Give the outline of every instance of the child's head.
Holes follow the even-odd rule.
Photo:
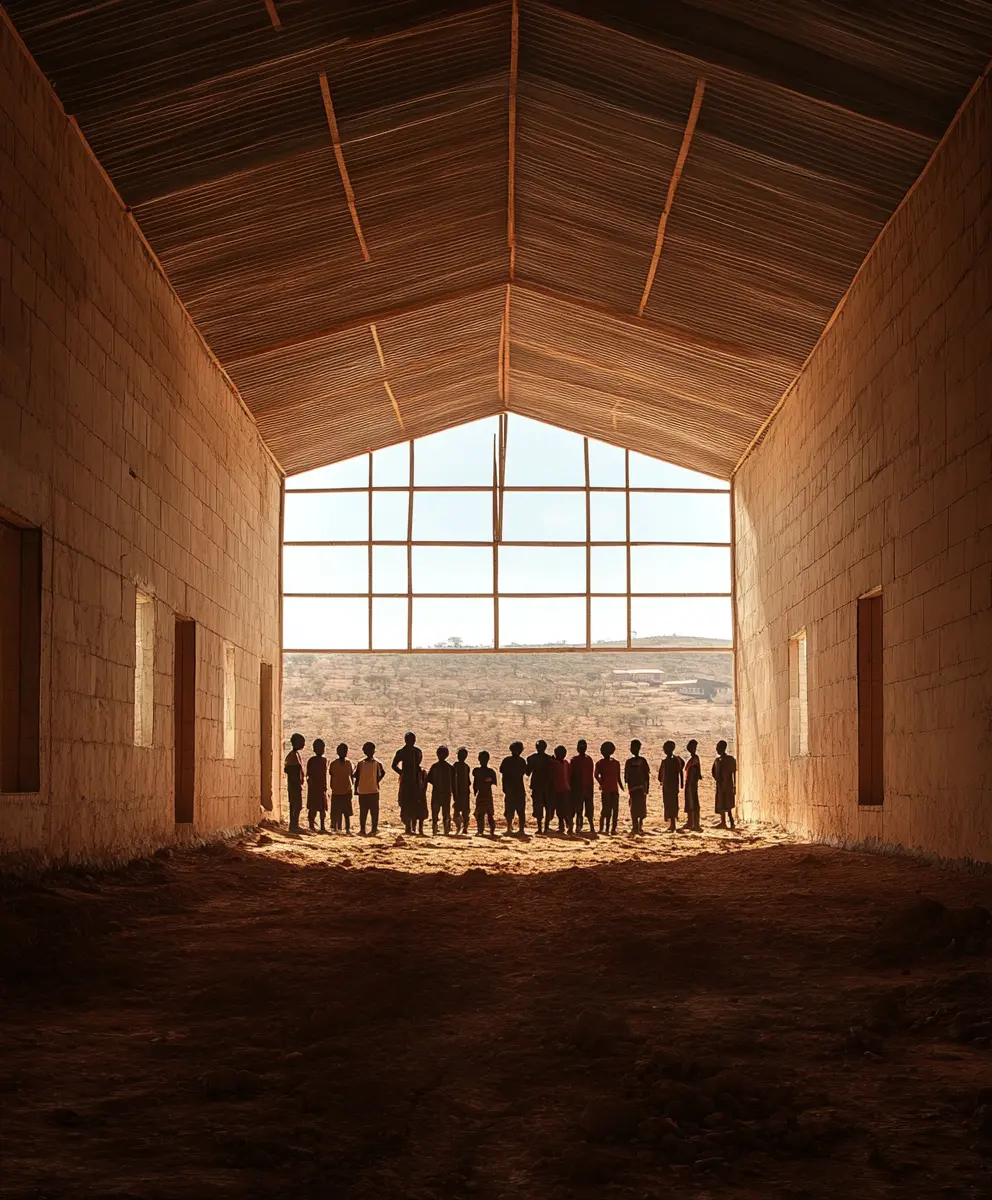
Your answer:
[[[490,753],[486,750],[479,751],[478,760],[483,767],[487,765],[490,759]]]
[[[295,733],[291,735],[290,743],[292,748],[298,751],[304,748],[305,744],[306,744],[305,739],[300,733]]]
[[[676,747],[674,741],[668,740],[663,745],[663,750],[666,756],[670,756],[673,754]]]
[[[539,739],[535,744],[536,750],[540,753],[546,752],[547,748],[547,743],[544,739]]]
[[[524,747],[522,742],[518,741],[515,741],[510,744],[509,748],[512,755],[516,757],[522,754]]]
[[[313,750],[316,756],[322,756],[325,749],[325,743],[323,739],[318,738],[313,741]]]
[[[370,758],[374,755],[376,748],[376,743],[369,741],[367,741],[362,748],[366,757]]]
[[[633,739],[630,743],[630,750],[632,755],[639,756],[640,754],[642,743],[637,739]]]
[[[466,761],[468,754],[467,748],[463,746],[458,748],[457,753],[457,758],[460,763]]]
[[[436,754],[439,761],[443,761],[447,759],[450,751],[446,745],[442,745],[437,748]]]
[[[342,743],[337,746],[337,752],[338,758],[342,760],[346,758],[348,752],[348,748],[347,744]]]
[[[727,749],[727,742],[724,740],[720,740],[717,744],[716,748],[717,754],[721,755],[725,753]]]
[[[416,740],[416,735],[412,731],[408,731],[404,736],[404,741],[407,746],[411,746],[415,744]]]
[[[601,753],[605,758],[609,758],[615,751],[616,747],[611,741],[605,741],[600,748]]]
[[[567,751],[565,745],[557,745],[554,750],[554,758],[561,760],[565,758]]]
[[[584,754],[587,749],[587,743],[585,739],[580,739],[577,743],[577,752],[580,754]]]
[[[690,755],[695,755],[698,745],[698,741],[694,739],[690,739],[687,743],[686,747]]]

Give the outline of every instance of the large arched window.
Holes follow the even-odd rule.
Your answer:
[[[507,650],[728,649],[732,636],[730,593],[730,500],[728,483],[516,415],[489,418],[292,477],[286,483],[284,534],[284,643],[286,650],[348,652]]]

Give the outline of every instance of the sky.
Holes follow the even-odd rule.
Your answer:
[[[369,649],[369,491],[293,495],[306,488],[369,488],[368,455],[287,478],[285,541],[331,540],[353,544],[329,547],[287,545],[284,552],[284,642],[287,649]],[[585,498],[583,493],[509,492],[504,494],[503,540],[566,544],[528,547],[501,544],[498,552],[500,645],[585,644]],[[486,492],[423,492],[414,496],[413,539],[432,542],[481,541],[484,546],[415,546],[412,551],[414,648],[432,647],[453,637],[479,647],[493,644],[493,495]],[[730,551],[725,547],[680,545],[631,547],[631,624],[634,637],[677,635],[730,639],[730,598],[693,596],[690,600],[641,596],[637,592],[730,593]],[[713,488],[723,494],[631,495],[631,541],[730,542],[729,483],[631,452],[630,487]],[[506,450],[506,486],[583,486],[583,438],[555,427],[510,414]],[[497,421],[494,416],[416,441],[413,466],[416,486],[490,486]],[[405,649],[407,634],[407,547],[374,544],[372,551],[372,649]],[[410,466],[408,442],[372,454],[372,541],[406,541],[408,524],[408,492],[375,492],[376,487],[408,487]],[[592,601],[592,641],[618,640],[626,637],[626,548],[619,546],[592,547],[591,590],[612,594]],[[624,542],[626,513],[623,493],[591,493],[590,524],[592,540]],[[623,487],[625,458],[621,449],[590,440],[590,486]],[[520,599],[515,593],[572,593],[564,598]],[[336,599],[293,596],[293,592],[348,594]],[[470,594],[469,598],[448,598],[451,592]]]

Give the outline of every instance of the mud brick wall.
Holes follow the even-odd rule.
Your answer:
[[[746,811],[816,835],[852,842],[873,840],[955,858],[992,859],[992,192],[992,84],[987,77],[920,181],[875,248],[833,327],[818,347],[763,441],[736,475],[736,503],[741,787]],[[884,804],[858,809],[856,597],[879,585],[883,590]],[[790,759],[788,638],[805,626],[808,640],[809,755]]]
[[[43,530],[41,789],[37,794],[0,794],[0,854],[28,854],[55,861],[110,861],[165,844],[177,836],[174,805],[173,656],[175,614],[198,622],[195,830],[208,833],[259,819],[260,777],[260,732],[259,663],[278,663],[279,475],[249,417],[211,358],[71,124],[5,22],[0,21],[0,509]],[[155,597],[154,714],[153,746],[134,747],[135,589]],[[224,640],[236,646],[237,749],[234,759],[223,759],[222,670]]]

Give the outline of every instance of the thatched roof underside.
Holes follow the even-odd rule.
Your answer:
[[[857,0],[672,0],[663,4],[505,1],[471,9],[450,0],[326,4],[311,0],[104,0],[9,0],[8,13],[136,218],[178,293],[240,390],[277,458],[292,473],[508,408],[725,478],[807,356],[876,236],[922,168],[992,50],[992,4],[985,0],[910,0],[880,7]],[[656,271],[640,315],[653,255]]]

